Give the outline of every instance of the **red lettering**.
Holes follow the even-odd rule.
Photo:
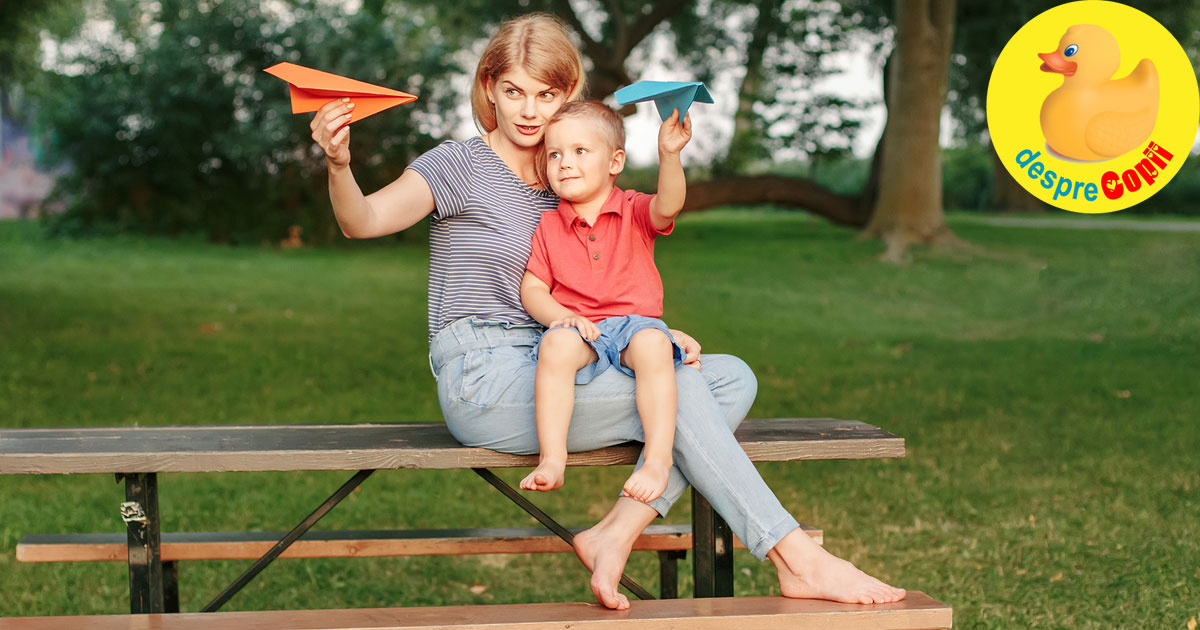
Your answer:
[[[1173,160],[1173,155],[1161,146],[1151,141],[1144,152],[1145,155],[1149,155],[1149,152],[1155,152],[1167,161]],[[1159,164],[1160,168],[1166,165]]]
[[[1135,192],[1141,187],[1141,181],[1135,171],[1129,168],[1122,173],[1122,180],[1130,193]]]
[[[1146,183],[1148,185],[1153,185],[1154,182],[1158,175],[1158,172],[1151,163],[1149,159],[1143,159],[1134,166],[1137,172]]]
[[[1139,190],[1144,182],[1148,186],[1152,186],[1169,161],[1173,158],[1173,154],[1151,140],[1143,151],[1145,158],[1134,164],[1133,168],[1124,170],[1119,177],[1116,171],[1107,171],[1101,176],[1100,187],[1106,197],[1111,200],[1119,199],[1127,191],[1131,193]]]
[[[1118,174],[1112,171],[1109,171],[1104,173],[1101,179],[1101,188],[1106,197],[1112,200],[1120,198],[1124,192]]]

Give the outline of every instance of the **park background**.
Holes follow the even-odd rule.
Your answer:
[[[658,245],[668,319],[713,350],[743,356],[760,379],[753,417],[839,417],[860,419],[906,437],[909,455],[902,460],[759,465],[764,476],[798,519],[825,529],[828,548],[891,583],[927,592],[954,607],[958,628],[1189,628],[1200,613],[1200,435],[1196,384],[1200,371],[1200,163],[1194,158],[1150,201],[1112,216],[1076,216],[1043,206],[1014,184],[990,150],[982,108],[989,69],[1012,32],[1055,2],[796,0],[432,2],[212,1],[7,1],[0,5],[0,103],[3,115],[3,196],[19,219],[0,221],[0,422],[4,427],[430,421],[440,417],[425,357],[426,228],[371,242],[342,240],[328,206],[322,159],[308,138],[307,116],[291,116],[283,84],[260,69],[287,60],[415,93],[420,100],[356,124],[352,140],[355,175],[368,192],[395,178],[412,158],[444,139],[472,133],[463,93],[481,45],[502,19],[535,9],[560,15],[578,38],[595,98],[642,78],[705,80],[717,89],[718,105],[696,108],[698,139],[688,151],[689,205],[676,233]],[[583,568],[570,556],[488,557],[280,561],[225,609],[321,608],[590,600]],[[101,476],[0,478],[0,616],[126,611],[126,572],[121,565],[18,565],[12,550],[25,533],[120,531],[120,486]],[[288,529],[344,480],[339,474],[167,475],[162,480],[163,531]],[[376,476],[322,522],[322,528],[522,526],[529,520],[468,472],[397,471]],[[571,470],[571,491],[537,498],[569,525],[587,525],[602,515],[628,470]],[[181,567],[181,606],[194,611],[243,569],[242,562],[193,562]],[[1200,6],[1163,1],[1132,3],[1169,28],[1197,66]],[[737,594],[774,593],[773,570],[738,555]],[[635,553],[628,572],[654,590],[656,563]],[[643,163],[619,183],[652,191],[655,169]],[[689,522],[688,506],[680,504],[667,522]],[[904,181],[926,183],[903,195],[892,193]]]

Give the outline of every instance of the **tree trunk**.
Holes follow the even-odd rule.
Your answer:
[[[858,197],[838,194],[807,179],[772,175],[755,176],[735,176],[706,181],[689,183],[684,212],[701,210],[722,205],[743,205],[770,204],[807,210],[838,224],[859,227],[865,225],[869,215],[858,203]]]
[[[993,170],[993,190],[990,202],[990,208],[1004,212],[1045,212],[1046,205],[1022,187],[1010,174],[1004,166],[995,150],[994,146],[990,146]]]
[[[945,102],[955,10],[955,0],[895,0],[896,46],[893,50],[889,78],[887,141],[882,144],[878,195],[870,221],[862,236],[882,239],[887,248],[881,259],[899,263],[909,244],[946,241],[954,238],[945,221],[942,202],[941,155],[938,141],[941,112]]]
[[[751,40],[748,44],[744,78],[737,94],[737,105],[735,109],[734,130],[726,155],[714,165],[714,175],[719,177],[740,172],[752,161],[761,140],[756,129],[753,107],[755,102],[761,100],[764,77],[764,56],[771,39],[771,34],[779,19],[781,0],[759,0]]]

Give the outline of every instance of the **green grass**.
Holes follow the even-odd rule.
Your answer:
[[[828,416],[862,419],[906,437],[909,456],[897,460],[762,464],[763,475],[800,520],[825,528],[828,547],[871,573],[953,604],[958,628],[1183,628],[1200,610],[1200,416],[1200,234],[1011,228],[956,223],[956,232],[987,251],[972,259],[920,250],[903,268],[874,263],[879,244],[852,240],[853,232],[792,213],[711,211],[687,218],[658,248],[670,322],[699,338],[707,351],[738,353],[761,380],[753,416]],[[156,240],[43,241],[32,225],[0,222],[0,417],[5,427],[328,422],[427,421],[441,418],[425,358],[425,251],[421,244],[293,251],[230,248]],[[585,573],[571,556],[281,560],[226,606],[230,610],[590,600]],[[25,565],[14,562],[14,544],[27,532],[120,531],[121,487],[109,476],[0,477],[0,616],[126,612],[126,570],[119,564]],[[349,473],[164,474],[160,480],[164,530],[288,529],[348,477]],[[516,526],[532,522],[470,472],[387,471],[378,473],[322,522],[321,528]],[[572,470],[569,491],[538,498],[543,507],[569,524],[588,524],[603,514],[629,469]],[[247,562],[194,562],[181,565],[183,609],[196,610],[241,572]],[[739,595],[774,593],[773,570],[739,551],[736,590]],[[656,561],[636,553],[628,572],[656,589]],[[667,520],[687,523],[689,509],[682,503]],[[503,472],[513,482],[525,471]]]

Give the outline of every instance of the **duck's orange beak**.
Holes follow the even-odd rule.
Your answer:
[[[1048,72],[1060,73],[1067,77],[1073,76],[1076,72],[1077,66],[1076,62],[1069,61],[1057,50],[1050,53],[1037,53],[1044,63],[1040,66],[1040,70]]]

